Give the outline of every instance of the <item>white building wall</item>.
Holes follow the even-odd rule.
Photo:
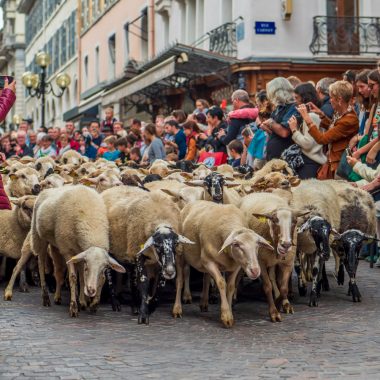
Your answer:
[[[61,72],[65,72],[69,74],[71,78],[71,82],[68,93],[63,95],[62,102],[51,94],[46,95],[45,127],[56,126],[63,126],[63,114],[78,104],[77,94],[74,88],[78,70],[77,61],[77,55],[76,55],[62,66],[48,78],[57,93],[61,92],[55,82],[56,75]],[[77,10],[78,6],[77,0],[65,0],[61,4],[45,22],[45,24],[27,47],[25,51],[25,56],[26,68],[34,60],[37,53],[43,49],[45,45],[49,40],[61,26],[63,22],[69,18],[73,11]],[[34,129],[37,129],[41,124],[41,102],[38,98],[33,98],[29,96],[26,100],[26,111],[27,115],[32,117],[34,121]],[[55,116],[53,112],[53,102],[55,106]]]
[[[162,51],[176,41],[182,43],[190,45],[192,44],[186,32],[195,27],[195,41],[203,35],[226,22],[234,21],[243,16],[245,38],[238,43],[238,58],[243,59],[249,57],[282,58],[313,58],[309,48],[313,35],[313,16],[326,16],[326,0],[293,0],[293,12],[290,20],[283,20],[281,12],[281,0],[196,0],[195,16],[187,14],[183,17],[182,10],[190,8],[185,5],[192,0],[171,0],[170,4],[169,31],[169,38],[166,42],[162,32],[164,25],[163,18],[157,13],[156,18],[157,22],[156,39],[156,52]],[[380,0],[359,0],[359,16],[365,16],[380,17]],[[275,35],[265,35],[255,34],[255,21],[264,21],[275,22],[276,30]],[[198,47],[208,49],[208,43],[198,45]],[[192,22],[191,26],[186,24]]]

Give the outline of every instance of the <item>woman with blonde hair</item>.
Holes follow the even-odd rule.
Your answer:
[[[318,173],[318,179],[332,179],[336,177],[336,172],[342,155],[344,151],[348,146],[351,138],[358,133],[359,127],[358,117],[351,106],[351,102],[353,94],[353,87],[348,81],[338,81],[329,86],[329,91],[331,103],[334,110],[334,115],[332,120],[327,117],[316,105],[310,102],[306,105],[302,104],[297,108],[305,122],[309,133],[318,144],[328,145],[327,159],[327,163],[323,165]],[[326,132],[321,132],[318,127],[313,121],[308,111],[308,108],[319,116],[321,120],[320,127],[326,130]]]
[[[294,88],[286,78],[278,77],[267,83],[266,89],[268,98],[275,108],[271,115],[271,117],[260,125],[260,128],[264,130],[268,133],[268,137],[266,153],[266,159],[270,160],[274,158],[280,158],[282,153],[293,144],[291,133],[288,122],[293,115],[299,118],[294,99]]]

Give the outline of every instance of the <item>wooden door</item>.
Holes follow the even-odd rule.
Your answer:
[[[343,54],[356,55],[360,54],[359,18],[359,0],[327,0],[327,32],[328,54]]]

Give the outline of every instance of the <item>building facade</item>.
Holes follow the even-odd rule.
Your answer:
[[[37,52],[44,51],[50,55],[51,61],[47,68],[47,79],[51,84],[57,95],[61,92],[55,84],[55,77],[62,72],[68,73],[71,78],[71,83],[61,98],[49,93],[46,97],[46,106],[45,123],[47,127],[63,123],[65,114],[77,106],[78,102],[78,76],[77,49],[78,45],[77,22],[77,0],[52,0],[28,1],[22,0],[17,10],[25,14],[26,45],[25,54],[25,64],[26,70],[38,74],[40,69],[36,64],[35,59]],[[40,99],[26,95],[26,112],[34,121],[35,128],[41,124],[41,112]]]
[[[20,0],[4,0],[0,3],[3,10],[3,29],[1,33],[0,50],[0,75],[12,75],[18,83],[16,90],[16,102],[14,106],[8,114],[4,124],[7,127],[12,124],[13,118],[14,115],[25,116],[25,92],[21,83],[21,77],[25,70],[25,58],[24,54],[25,46],[25,16],[16,11]]]
[[[102,100],[102,95],[106,90],[131,77],[134,73],[134,68],[138,63],[148,59],[150,46],[149,47],[148,4],[147,0],[113,0],[105,1],[83,0],[79,2],[80,20],[79,24],[80,36],[79,54],[80,88],[80,101],[78,113],[83,121],[96,117],[101,117],[102,109],[107,106],[114,106],[115,117],[120,117],[120,104],[119,100],[105,104]]]

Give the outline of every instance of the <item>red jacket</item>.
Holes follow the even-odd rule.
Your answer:
[[[11,205],[9,200],[5,192],[1,175],[0,176],[0,210],[2,209],[6,209],[10,210],[11,209]]]
[[[7,114],[13,105],[16,99],[16,97],[12,90],[8,89],[3,89],[3,90],[0,97],[0,121],[4,120],[6,118]]]

